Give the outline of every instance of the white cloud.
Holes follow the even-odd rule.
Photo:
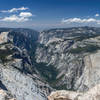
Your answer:
[[[95,23],[100,24],[100,20],[98,20],[94,18],[83,19],[79,18],[71,18],[67,19],[64,19],[60,22],[65,23],[69,23],[67,24],[72,23]]]
[[[36,16],[31,14],[33,13],[29,12],[23,12],[25,10],[30,9],[26,7],[22,7],[20,8],[13,8],[9,10],[4,10],[0,12],[7,13],[5,12],[10,13],[16,13],[17,14],[13,14],[15,15],[6,16],[2,18],[0,18],[0,21],[9,22],[24,22],[29,20],[31,18],[29,17]],[[22,11],[20,12],[18,13],[20,14],[17,13],[15,12],[18,12],[18,11]]]
[[[28,9],[30,9],[26,7],[23,7],[19,8],[13,8],[9,10],[3,10],[0,12],[5,13],[11,13],[19,11],[23,11]]]
[[[28,12],[22,12],[18,15],[21,17],[31,17],[32,15],[32,13]]]
[[[1,19],[1,21],[10,22],[24,22],[29,20],[29,18],[25,17],[27,18],[23,17],[21,17],[14,15],[12,15],[8,17],[3,17],[5,18]]]
[[[0,21],[11,22],[24,22],[29,20],[30,18],[31,16],[32,18],[32,13],[28,12],[22,12],[18,15],[13,15],[6,17],[5,17],[1,19],[0,20]]]
[[[98,17],[100,15],[98,13],[94,16]]]

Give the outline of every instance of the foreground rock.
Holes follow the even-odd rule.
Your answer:
[[[6,93],[8,92],[1,89],[0,90],[0,100],[16,100],[16,99],[12,97],[9,93]]]
[[[98,85],[96,86],[88,91],[89,92],[84,93],[74,92],[62,90],[60,91],[52,92],[50,96],[47,98],[50,100],[100,100],[100,85]]]

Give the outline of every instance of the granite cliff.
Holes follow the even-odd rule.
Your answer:
[[[47,83],[42,80],[39,74],[36,73],[38,73],[31,61],[31,56],[30,56],[34,51],[34,46],[32,48],[32,44],[34,45],[36,40],[36,38],[38,35],[38,32],[32,31],[34,30],[22,29],[0,29],[1,33],[0,34],[0,87],[1,89],[10,93],[10,95],[17,100],[46,100],[47,98],[48,88],[46,87],[49,87]],[[37,35],[37,36],[36,37],[32,35]],[[33,51],[31,51],[32,49]],[[1,98],[0,100],[2,100]]]
[[[100,82],[99,74],[100,72],[100,66],[99,62],[100,58],[99,52],[100,54],[100,28],[82,27],[80,27],[76,28],[58,29],[53,29],[41,32],[39,38],[39,46],[38,46],[35,55],[37,63],[44,63],[48,65],[46,66],[51,66],[51,68],[53,68],[54,73],[51,73],[53,72],[49,70],[49,73],[51,74],[47,74],[47,76],[44,75],[47,80],[50,84],[50,85],[56,89],[64,89],[78,91],[82,91],[82,92],[86,91],[90,88],[91,88],[97,84],[99,84]]]
[[[90,27],[74,27],[72,28],[59,28],[55,29],[45,30],[39,33],[39,32],[29,29],[25,29],[17,28],[19,29],[9,28],[0,28],[0,87],[7,95],[11,95],[12,96],[8,98],[13,98],[17,100],[47,100],[47,96],[53,91],[57,94],[56,90],[67,90],[65,92],[68,94],[74,93],[76,96],[77,92],[81,93],[83,98],[84,98],[84,92],[88,93],[88,91],[92,91],[91,89],[96,86],[98,87],[98,84],[100,84],[100,28]],[[75,92],[69,92],[69,90]],[[62,95],[64,91],[63,92],[61,91]],[[87,99],[83,99],[81,100],[85,100]],[[82,99],[77,99],[80,100]]]

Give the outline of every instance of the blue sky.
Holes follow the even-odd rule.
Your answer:
[[[82,26],[87,26],[85,25],[94,26],[100,26],[100,15],[99,17],[100,11],[100,0],[0,0],[0,26],[3,27],[24,27],[36,29],[42,29],[58,27],[65,27]]]

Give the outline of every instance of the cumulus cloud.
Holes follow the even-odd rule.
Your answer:
[[[24,22],[29,20],[30,18],[31,16],[32,18],[32,13],[28,12],[22,12],[18,15],[13,15],[6,17],[5,17],[1,19],[0,20],[0,21],[11,22]]]
[[[10,22],[24,22],[29,20],[29,18],[20,17],[15,15],[12,15],[8,17],[3,17],[5,18],[1,19],[1,21]]]
[[[94,15],[97,17],[100,15],[98,14]]]
[[[9,10],[3,10],[0,12],[5,13],[11,13],[19,11],[23,11],[28,9],[30,9],[26,7],[23,7],[19,8],[13,8]]]
[[[32,15],[32,13],[28,12],[22,12],[18,15],[21,17],[31,17]]]
[[[69,23],[67,24],[74,23],[95,23],[100,24],[100,20],[98,20],[94,18],[83,19],[79,18],[71,18],[67,19],[64,19],[60,22],[65,23]]]

